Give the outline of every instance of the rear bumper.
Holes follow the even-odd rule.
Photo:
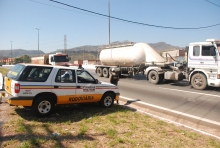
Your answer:
[[[15,97],[10,94],[6,93],[1,93],[0,96],[1,96],[0,99],[1,97],[3,101],[4,100],[10,104],[8,105],[17,106],[32,106],[33,98],[34,97]]]

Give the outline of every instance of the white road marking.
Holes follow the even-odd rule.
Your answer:
[[[173,89],[161,87],[158,88],[166,89],[174,91],[178,91],[183,92],[195,94],[203,95],[215,97],[219,97],[220,99],[220,95],[215,95],[203,93],[194,92],[190,91],[186,91],[177,89]]]
[[[142,104],[148,106],[152,107],[166,111],[167,111],[177,114],[192,118],[203,121],[217,125],[220,125],[220,123],[215,121],[210,120],[196,116],[191,115],[184,113],[172,110],[162,107],[147,103],[141,101],[137,101],[135,100],[137,99],[132,99],[127,97],[121,96],[119,97],[130,101],[136,101],[136,103]],[[220,139],[220,137],[219,137],[215,135],[213,135],[209,133],[199,130],[195,128],[193,128],[183,124],[170,120],[164,118],[148,113],[144,111],[138,110],[140,112],[144,112],[142,113],[148,114],[153,116],[167,121],[172,123],[186,127],[202,133],[208,135],[209,135],[216,138]]]

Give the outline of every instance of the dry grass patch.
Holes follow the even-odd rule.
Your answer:
[[[121,106],[116,105],[108,109],[101,108],[96,104],[86,104],[84,105],[76,105],[69,107],[62,107],[56,108],[55,112],[52,116],[45,118],[39,118],[33,117],[31,111],[26,110],[21,107],[15,107],[7,106],[11,109],[4,115],[7,116],[8,121],[1,126],[1,137],[0,139],[1,147],[8,148],[34,148],[43,147],[68,148],[77,147],[92,148],[129,147],[134,148],[138,147],[142,148],[149,147],[159,148],[160,147],[186,147],[190,148],[195,147],[202,147],[206,148],[209,147],[220,148],[220,141],[201,134],[165,122],[137,112],[133,111]],[[0,105],[7,105],[6,102]]]
[[[7,72],[11,69],[4,68],[0,68],[0,74],[1,72],[3,76],[6,76]]]

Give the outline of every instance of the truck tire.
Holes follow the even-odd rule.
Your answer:
[[[150,83],[155,84],[159,84],[161,81],[162,76],[161,78],[158,73],[154,70],[152,71],[150,71],[148,75],[148,81],[149,79]]]
[[[114,97],[112,93],[107,93],[105,94],[104,94],[99,102],[100,106],[107,108],[113,107],[112,106],[114,102]]]
[[[193,88],[200,90],[202,90],[206,89],[207,85],[207,80],[204,74],[200,73],[197,73],[193,75],[191,80],[191,84]]]
[[[110,77],[109,76],[109,69],[107,68],[103,68],[103,76],[106,78]]]
[[[97,73],[99,77],[102,77],[103,75],[103,71],[101,67],[98,67],[97,69]]]
[[[47,96],[41,96],[37,98],[32,107],[32,110],[36,116],[40,117],[44,117],[48,116],[53,112],[55,104],[53,100]]]

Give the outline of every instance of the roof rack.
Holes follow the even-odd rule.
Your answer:
[[[108,45],[104,45],[99,48],[103,49],[115,48],[122,47],[132,46],[136,43],[134,42],[124,42],[122,43],[117,43],[113,44],[115,43]]]

